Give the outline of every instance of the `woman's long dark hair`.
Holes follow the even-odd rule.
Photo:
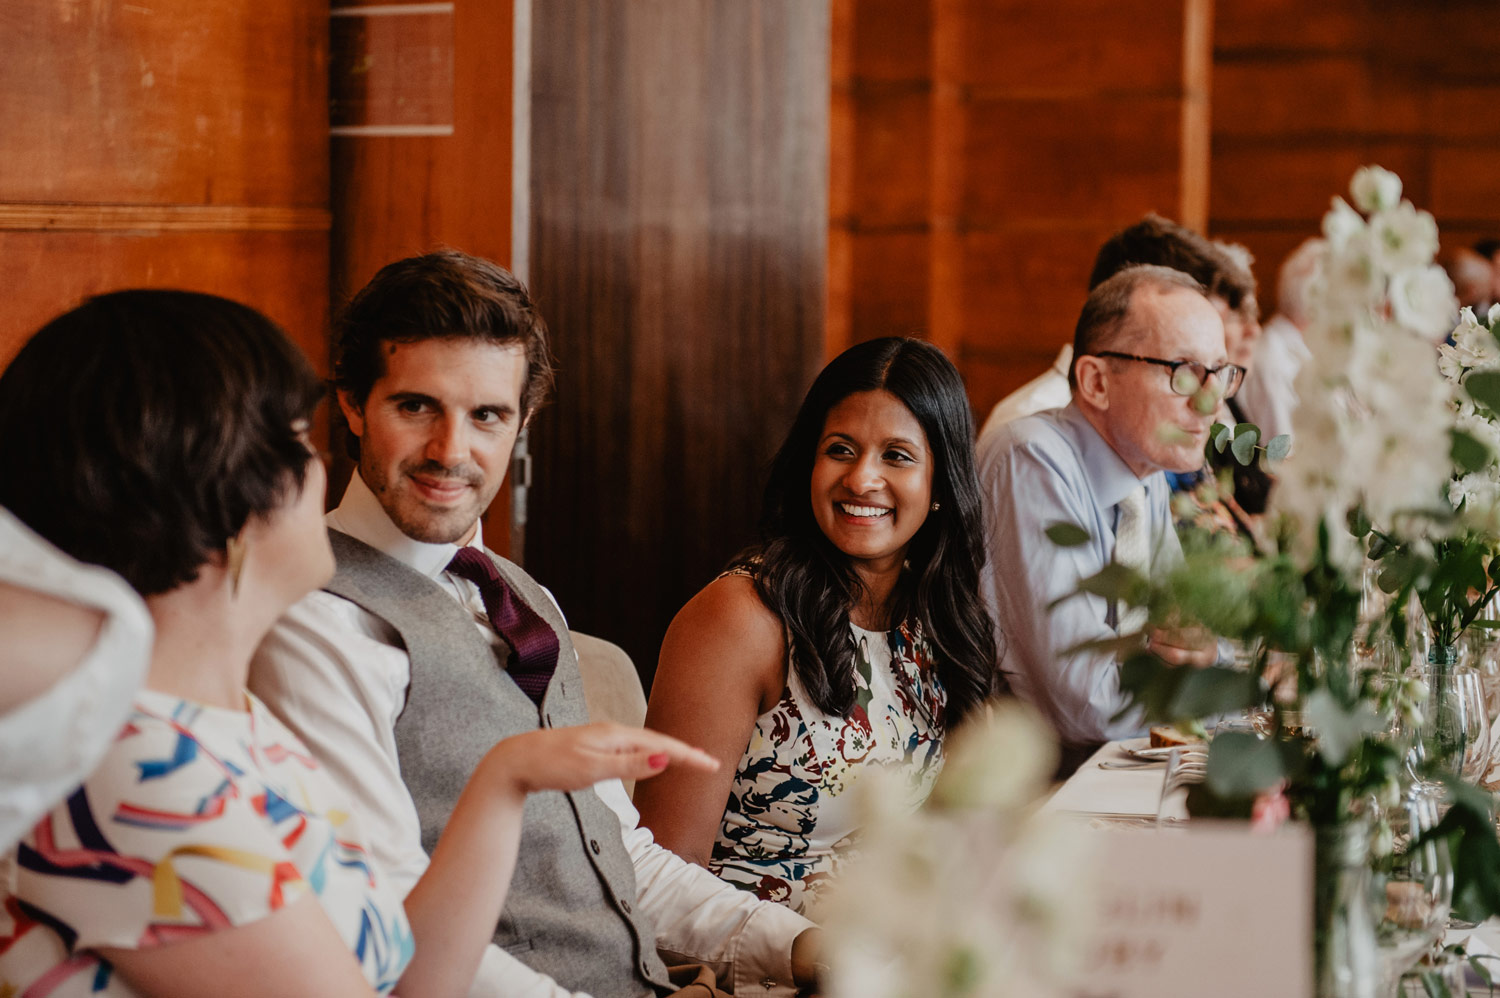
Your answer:
[[[936,652],[938,675],[947,693],[947,723],[951,726],[997,691],[998,675],[992,622],[978,595],[985,554],[981,495],[973,459],[974,425],[960,374],[938,348],[917,339],[885,338],[858,344],[835,358],[814,381],[771,468],[760,526],[761,546],[740,556],[735,563],[750,570],[760,599],[783,621],[789,659],[813,702],[825,713],[847,716],[855,704],[855,648],[849,614],[863,588],[849,559],[830,542],[816,523],[810,501],[811,473],[829,412],[849,395],[884,389],[904,404],[925,431],[935,464],[931,498],[941,506],[930,514],[907,547],[907,564],[893,592],[891,622],[916,623]]]

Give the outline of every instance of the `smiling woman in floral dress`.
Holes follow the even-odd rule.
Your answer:
[[[854,786],[872,766],[904,774],[912,808],[924,801],[942,766],[945,733],[993,694],[997,684],[992,624],[977,596],[983,549],[981,500],[972,457],[973,423],[959,374],[937,348],[918,340],[887,338],[856,345],[829,364],[812,386],[772,467],[761,525],[762,541],[683,607],[666,634],[650,702],[647,725],[700,745],[722,763],[717,774],[672,773],[638,789],[635,803],[659,842],[743,889],[808,911],[858,830]]]

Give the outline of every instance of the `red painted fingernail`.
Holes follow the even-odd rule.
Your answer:
[[[663,768],[667,765],[669,757],[666,752],[652,754],[648,758],[648,765],[652,768],[658,769]]]

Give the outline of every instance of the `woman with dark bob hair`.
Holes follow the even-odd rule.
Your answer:
[[[326,473],[308,443],[309,420],[324,391],[300,353],[267,318],[217,296],[176,291],[127,291],[100,296],[49,323],[26,344],[0,380],[0,505],[65,554],[115,571],[141,595],[156,630],[144,685],[101,764],[68,799],[45,815],[0,864],[11,872],[0,899],[13,917],[0,924],[0,979],[18,993],[180,996],[277,996],[465,995],[500,910],[516,853],[524,795],[533,789],[581,789],[603,778],[651,776],[672,760],[714,766],[667,736],[601,725],[527,733],[498,743],[473,772],[426,872],[404,901],[372,861],[350,806],[299,740],[244,689],[251,655],[267,630],[288,606],[330,579],[334,563],[322,519]]]
[[[635,803],[659,842],[735,885],[804,912],[837,867],[842,845],[858,828],[851,788],[865,768],[897,769],[907,777],[912,808],[924,801],[942,765],[945,733],[997,692],[993,626],[977,594],[984,555],[980,492],[974,467],[972,418],[960,376],[940,350],[919,340],[888,338],[859,344],[834,359],[814,381],[772,466],[764,500],[760,542],[684,607],[665,636],[646,723],[702,746],[722,763],[717,775],[675,773],[638,789]]]

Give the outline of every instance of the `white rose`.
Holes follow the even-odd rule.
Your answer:
[[[1496,328],[1497,321],[1500,321],[1500,303],[1492,304],[1488,312],[1485,325],[1492,329]]]
[[[1429,266],[1424,268],[1403,270],[1391,276],[1390,297],[1393,319],[1430,340],[1443,340],[1450,331],[1453,312],[1457,304],[1452,283],[1440,266]]]
[[[1336,196],[1332,198],[1330,211],[1324,216],[1322,223],[1322,232],[1331,250],[1340,250],[1353,238],[1365,230],[1365,220],[1341,198]]]
[[[1395,205],[1400,199],[1402,191],[1402,182],[1396,174],[1377,165],[1361,167],[1353,176],[1350,187],[1350,192],[1357,207],[1367,214]]]
[[[1369,221],[1369,247],[1376,265],[1389,271],[1425,266],[1431,263],[1438,250],[1438,229],[1434,218],[1430,213],[1416,209],[1409,201],[1402,201],[1396,206],[1378,211]]]

